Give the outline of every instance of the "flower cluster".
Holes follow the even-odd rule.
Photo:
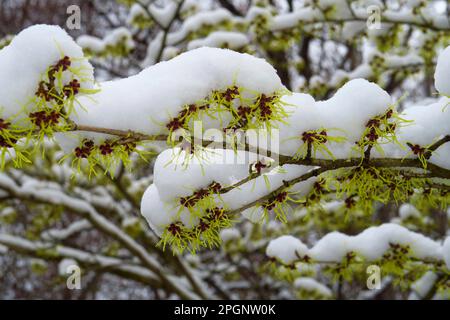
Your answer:
[[[406,174],[402,174],[394,170],[360,166],[354,168],[337,170],[329,175],[325,175],[335,182],[329,182],[332,187],[336,192],[337,198],[345,201],[346,208],[350,210],[361,210],[366,213],[371,213],[373,209],[373,200],[383,203],[386,203],[392,200],[398,202],[408,201],[417,189],[422,188],[424,183],[423,179],[411,177]]]
[[[107,172],[113,176],[116,168],[121,162],[126,168],[131,162],[129,156],[131,153],[136,152],[143,157],[150,152],[138,149],[138,143],[132,139],[122,138],[103,140],[102,142],[98,143],[88,139],[81,141],[79,146],[74,149],[72,154],[66,155],[63,159],[70,157],[73,157],[72,164],[79,172],[86,170],[89,176],[98,174],[98,169]]]
[[[334,142],[339,143],[344,142],[347,138],[340,136],[333,136],[328,134],[327,130],[323,129],[316,130],[312,130],[303,132],[300,137],[303,143],[297,151],[295,155],[295,159],[311,159],[311,157],[316,157],[318,151],[323,157],[328,158],[326,157],[334,158],[333,154],[326,145],[328,141],[329,142]],[[297,139],[297,137],[294,138]]]
[[[384,114],[369,119],[365,125],[365,129],[359,141],[355,142],[356,150],[368,161],[372,147],[375,147],[379,153],[384,154],[384,152],[380,145],[392,142],[403,148],[403,146],[397,141],[396,134],[396,129],[410,121],[401,118],[393,108],[389,108]]]
[[[176,221],[168,225],[165,229],[157,245],[162,247],[163,249],[167,246],[170,246],[174,252],[182,253],[185,250],[195,253],[200,247],[210,248],[219,246],[221,242],[220,235],[221,230],[232,226],[233,222],[226,210],[220,207],[213,207],[206,210],[204,215],[200,217],[197,224],[192,227],[187,227],[182,221]]]
[[[73,59],[68,56],[63,56],[55,63],[49,66],[41,78],[34,93],[27,103],[18,114],[11,116],[6,119],[0,118],[0,147],[2,155],[2,168],[5,164],[4,159],[5,154],[10,154],[16,166],[20,166],[25,162],[29,163],[29,153],[38,150],[45,137],[53,137],[53,132],[62,132],[71,130],[72,123],[69,117],[73,110],[77,95],[81,93],[86,94],[93,94],[98,90],[85,89],[81,87],[81,82],[84,78],[84,71],[80,68],[73,67]],[[30,151],[28,147],[31,141],[34,146]],[[18,140],[23,140],[25,143],[18,144]],[[14,148],[14,155],[12,155],[10,149]]]

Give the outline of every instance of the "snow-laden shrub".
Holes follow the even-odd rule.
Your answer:
[[[397,42],[400,31],[393,26],[383,34],[368,34],[377,39],[380,53],[352,73],[337,72],[329,85],[319,76],[310,79],[308,86],[324,93],[327,85],[337,87],[336,92],[327,99],[319,100],[308,94],[288,90],[277,72],[268,61],[245,53],[201,46],[228,47],[251,52],[253,40],[270,52],[286,49],[297,34],[299,25],[329,18],[345,21],[356,15],[364,15],[365,6],[335,7],[335,1],[317,1],[296,12],[273,16],[270,11],[255,7],[243,18],[235,18],[225,9],[189,17],[178,31],[155,39],[163,39],[168,47],[186,41],[190,50],[164,62],[150,65],[171,54],[160,50],[157,42],[149,44],[146,69],[135,75],[112,81],[96,82],[87,56],[98,58],[125,56],[136,47],[127,29],[117,29],[107,38],[79,37],[76,42],[58,27],[41,25],[31,27],[18,34],[0,52],[0,146],[2,167],[13,164],[18,167],[30,162],[37,154],[45,156],[47,138],[55,138],[63,150],[62,160],[92,177],[104,172],[113,178],[121,162],[133,171],[131,159],[135,153],[146,160],[149,152],[157,151],[152,184],[148,186],[141,200],[141,214],[159,238],[158,247],[180,253],[219,246],[224,238],[228,243],[239,240],[240,233],[227,231],[243,216],[254,222],[278,221],[288,225],[294,222],[300,210],[307,211],[302,218],[328,207],[345,214],[370,215],[378,203],[409,203],[419,210],[415,215],[403,215],[402,219],[412,219],[422,211],[436,208],[447,209],[449,204],[450,152],[450,63],[449,46],[440,54],[435,67],[435,85],[440,97],[431,103],[398,110],[399,101],[376,84],[360,77],[381,77],[389,67],[433,62],[431,57],[395,57],[382,55]],[[269,242],[266,252],[271,264],[280,263],[285,270],[297,271],[298,266],[327,264],[333,276],[348,278],[351,268],[375,262],[394,274],[413,269],[412,263],[422,261],[435,265],[434,272],[447,274],[449,266],[449,239],[441,243],[394,224],[384,224],[351,236],[336,232],[328,234],[309,248],[294,236],[284,236]],[[150,8],[156,19],[150,22],[142,19],[144,12],[135,6],[129,21],[143,28],[155,24],[165,26],[174,7],[164,12]],[[313,291],[326,298],[331,296],[329,289],[302,276],[295,281],[296,289]],[[31,185],[11,189],[58,203],[67,200],[62,194],[33,194]],[[138,219],[123,222],[128,234],[138,236],[142,233]],[[259,141],[239,139],[239,134],[254,133],[258,129],[266,134]],[[227,26],[228,31],[203,32],[205,25]],[[75,207],[92,216],[91,208],[72,203]],[[293,29],[287,39],[276,33],[286,29]],[[240,33],[247,27],[254,39]],[[306,68],[304,61],[299,61],[299,70]],[[439,20],[432,22],[441,27],[445,22]],[[91,226],[85,221],[82,228]]]

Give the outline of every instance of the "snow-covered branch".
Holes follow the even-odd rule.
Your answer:
[[[440,4],[417,1],[394,2],[332,0],[259,2],[241,6],[234,1],[211,1],[200,6],[196,1],[126,1],[120,11],[126,22],[119,19],[101,36],[82,35],[76,41],[58,26],[33,25],[0,44],[0,163],[4,172],[0,174],[0,251],[10,250],[43,259],[73,259],[90,269],[108,272],[160,289],[169,297],[192,299],[231,297],[244,286],[259,290],[272,283],[270,278],[260,282],[265,246],[269,257],[282,262],[282,266],[271,265],[270,277],[285,279],[300,298],[305,292],[321,298],[342,297],[348,272],[363,272],[362,266],[376,262],[394,276],[407,273],[411,284],[429,271],[437,277],[423,296],[434,295],[448,284],[448,236],[448,209],[450,202],[450,49],[448,45],[449,20]],[[215,274],[226,269],[245,275],[245,283],[221,283],[225,276]],[[339,280],[335,286],[311,276],[312,268],[329,272]],[[93,237],[99,242],[95,248],[86,248]],[[286,283],[266,290],[271,293],[286,287]],[[296,237],[281,237],[269,243],[270,239],[290,232]],[[399,218],[392,215],[401,204]],[[215,263],[219,265],[202,269],[202,265]],[[405,205],[416,209],[406,214]],[[113,75],[116,80],[102,81]],[[18,220],[23,227],[13,226]]]
[[[0,234],[0,244],[8,248],[24,255],[52,260],[74,259],[80,266],[99,272],[109,272],[115,274],[152,286],[157,287],[161,285],[160,279],[146,268],[127,261],[100,255],[81,250],[60,245],[55,245],[51,243],[39,242],[32,242],[23,238],[7,234]]]

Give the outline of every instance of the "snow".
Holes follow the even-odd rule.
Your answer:
[[[22,31],[11,41],[10,45],[0,50],[0,106],[2,106],[2,117],[9,118],[24,110],[23,109],[31,110],[35,106],[30,100],[34,97],[42,76],[47,72],[48,68],[56,63],[65,56],[71,58],[71,68],[83,70],[83,78],[79,80],[81,84],[81,88],[88,89],[92,88],[94,84],[93,69],[87,60],[83,58],[83,53],[81,48],[75,42],[64,30],[57,26],[41,25],[35,25]],[[71,79],[71,70],[64,71],[63,84],[67,84]]]
[[[182,166],[186,159],[186,152],[177,149],[168,149],[159,154],[155,163],[154,170],[154,183],[157,187],[162,199],[166,201],[179,197],[191,195],[195,190],[206,187],[213,182],[218,182],[224,187],[231,185],[243,179],[248,176],[248,164],[245,158],[246,153],[241,151],[234,157],[234,150],[212,150],[205,152],[203,157],[195,157],[190,160],[188,167]],[[174,181],[178,182],[174,185]]]
[[[295,288],[305,290],[305,291],[316,292],[325,297],[331,297],[332,293],[331,289],[324,285],[319,282],[313,278],[307,277],[300,277],[294,280],[294,286]]]
[[[169,2],[164,6],[160,7],[153,4],[149,6],[149,10],[152,15],[152,16],[163,28],[167,28],[167,27],[173,19],[176,13],[177,5],[175,2]]]
[[[156,187],[153,183],[144,193],[141,202],[141,212],[151,228],[157,235],[161,236],[168,225],[176,220],[179,220],[188,227],[193,227],[197,221],[191,217],[190,213],[185,209],[180,212],[178,217],[178,212],[174,205],[170,203],[162,202]]]
[[[135,46],[130,30],[124,27],[120,27],[116,29],[115,29],[111,32],[104,38],[104,42],[106,46],[114,46],[118,43],[122,41],[124,41],[125,46],[129,49],[133,49]]]
[[[247,22],[251,22],[258,18],[259,17],[263,17],[267,19],[267,20],[270,19],[271,15],[270,9],[257,6],[251,6],[247,12],[245,18],[245,19]]]
[[[122,228],[127,229],[125,228],[131,227],[137,225],[139,225],[139,219],[136,217],[128,217],[122,220]]]
[[[177,55],[173,59],[151,66],[135,76],[94,85],[93,68],[83,56],[82,47],[94,51],[102,51],[125,40],[126,47],[132,49],[134,45],[130,31],[125,28],[116,29],[103,39],[81,36],[76,44],[60,27],[37,25],[24,30],[13,39],[10,45],[0,51],[0,106],[5,117],[12,117],[25,107],[29,109],[35,107],[29,100],[34,96],[42,75],[54,64],[64,56],[70,57],[74,68],[82,68],[85,75],[81,81],[82,88],[100,88],[99,92],[89,97],[80,95],[77,100],[80,104],[70,118],[79,125],[134,131],[149,135],[168,135],[167,123],[178,115],[184,106],[202,101],[216,90],[223,90],[234,85],[245,89],[249,98],[260,94],[271,95],[285,89],[275,69],[264,60],[229,50],[209,47],[226,45],[235,49],[246,45],[250,42],[245,34],[226,31],[212,32],[207,37],[189,42],[188,49],[194,49],[179,55],[175,46],[170,46],[163,53],[163,58]],[[337,71],[331,83],[336,84],[345,79],[351,79],[328,100],[318,101],[308,94],[296,93],[282,97],[289,116],[278,124],[281,155],[294,156],[303,145],[301,134],[313,130],[327,130],[328,135],[345,137],[346,143],[327,141],[326,145],[337,159],[354,156],[353,148],[364,132],[368,119],[384,114],[392,105],[393,101],[389,94],[374,83],[355,77],[368,76],[374,72],[367,62],[351,72]],[[207,150],[202,158],[192,157],[184,150],[173,148],[161,152],[155,162],[153,184],[148,187],[142,199],[142,214],[159,236],[167,225],[179,219],[189,228],[197,223],[186,208],[179,208],[179,199],[217,182],[223,187],[232,186],[248,177],[252,164],[258,160],[272,161],[247,152],[227,150]],[[450,240],[446,239],[443,246],[432,240],[394,224],[387,224],[370,228],[355,237],[336,232],[326,235],[310,249],[292,236],[282,237],[269,243],[267,254],[290,264],[297,259],[295,253],[306,254],[319,261],[339,262],[351,250],[371,261],[379,259],[393,243],[410,246],[414,255],[420,258],[444,259],[450,266]],[[396,129],[399,142],[428,146],[450,132],[450,46],[439,55],[435,76],[435,87],[443,97],[430,104],[405,108],[400,117],[412,122]],[[214,198],[219,203],[225,204],[230,211],[255,204],[258,199],[283,186],[284,182],[308,173],[313,167],[293,165],[275,166],[262,175],[232,190]],[[26,181],[20,187],[1,176],[0,183],[29,195],[36,195],[53,203],[69,202],[74,207],[82,206],[81,210],[91,212],[92,208],[81,200],[77,202],[49,184],[41,190],[37,181]],[[181,29],[169,35],[168,44],[175,44],[205,24],[216,24],[231,18],[231,14],[222,8],[211,12],[198,14],[186,20]],[[310,7],[295,12],[275,17],[269,22],[272,30],[319,18],[321,14]],[[65,149],[73,148],[84,137],[100,142],[107,135],[83,132],[58,137]],[[424,62],[416,54],[399,56],[382,56],[386,66],[394,68]],[[431,157],[430,162],[450,169],[450,143],[439,148]],[[160,24],[165,25],[173,18],[174,6],[164,9],[153,7],[149,8]],[[225,115],[220,121],[204,113],[201,117],[204,129],[227,127],[229,119]],[[391,143],[383,146],[387,156],[400,158],[417,156]],[[87,222],[80,222],[59,233],[46,235],[52,238],[61,238],[88,227]],[[261,208],[252,207],[242,213],[252,221],[260,221],[264,213]],[[401,219],[420,215],[412,205],[403,205],[399,212]],[[148,48],[150,57],[157,54],[164,37],[160,32]],[[308,193],[315,178],[311,178],[295,186],[300,196]],[[236,232],[230,230],[221,232],[224,240],[234,239]],[[91,197],[90,201],[105,205],[105,197]],[[347,8],[342,8],[333,14],[340,17],[348,15]],[[311,78],[311,83],[325,83],[326,79],[316,76]],[[325,7],[336,2],[328,0],[320,0]],[[265,12],[255,9],[246,18]],[[71,79],[70,68],[64,78],[66,82]],[[317,154],[318,158],[329,158],[328,154]],[[403,17],[390,14],[392,19],[399,19]],[[123,220],[125,225],[133,220]]]
[[[365,22],[355,21],[350,21],[352,22],[348,22],[344,23],[342,31],[342,35],[345,40],[350,40],[354,38],[354,37],[358,35],[365,30],[367,26]]]
[[[122,43],[129,50],[134,49],[135,45],[134,41],[131,34],[130,30],[124,27],[119,27],[119,28],[112,30],[104,39],[100,39],[96,37],[85,35],[78,37],[77,42],[82,48],[87,49],[92,52],[98,54],[102,53],[110,48],[114,47],[120,43]]]
[[[418,296],[419,299],[423,299],[428,293],[432,288],[438,277],[435,273],[431,271],[427,271],[423,276],[412,284],[411,287],[415,292]]]
[[[309,248],[298,239],[294,237],[289,235],[285,235],[271,241],[270,242],[266,249],[266,255],[272,258],[278,259],[285,264],[288,265],[299,259],[299,256],[302,257],[307,254]]]
[[[165,125],[179,113],[185,105],[193,104],[207,97],[215,90],[223,90],[233,85],[244,88],[250,92],[256,92],[270,95],[284,88],[274,68],[262,59],[225,49],[209,48],[201,48],[181,54],[169,61],[159,63],[146,69],[134,76],[115,81],[109,81],[100,84],[101,91],[89,97],[78,99],[81,105],[72,118],[77,124],[126,130],[131,128],[135,131],[151,135],[168,133]],[[82,135],[98,140],[101,135]],[[208,120],[205,115],[203,125],[206,130]],[[125,111],[128,117],[122,117]]]
[[[372,11],[367,10],[370,5],[375,3],[382,11],[382,20],[397,22],[404,22],[419,23],[423,22],[422,17],[412,13],[411,9],[406,8],[402,10],[387,8],[383,8],[385,6],[379,1],[366,1],[358,3],[353,2],[353,12],[355,13],[356,19],[353,15],[349,7],[347,0],[316,0],[312,1],[305,1],[304,6],[299,8],[293,12],[279,14],[273,17],[273,21],[271,25],[271,30],[280,30],[297,27],[300,23],[305,23],[326,20],[321,9],[334,8],[327,13],[327,18],[336,20],[359,20],[365,24]],[[445,14],[437,12],[437,10],[431,6],[421,10],[421,12],[428,23],[440,28],[447,28],[450,24]],[[369,29],[368,33],[372,35],[379,35],[389,30],[392,24],[382,23],[381,29]],[[321,7],[310,5],[314,3]]]
[[[350,6],[349,8],[350,4],[351,3],[346,0],[319,0],[318,2],[319,6],[323,9],[329,8],[333,7],[333,10],[330,15],[332,17],[347,17],[351,15]]]
[[[422,147],[428,146],[440,139],[445,135],[450,133],[450,126],[447,125],[450,123],[450,98],[442,97],[437,102],[423,106],[411,106],[401,113],[400,117],[411,122],[407,125],[399,127],[396,131],[396,136],[399,142],[404,145],[408,143],[415,145],[416,144]],[[444,144],[433,154],[429,161],[439,166],[446,168],[450,168],[450,149],[448,144]],[[389,143],[383,146],[386,155],[399,158],[407,157],[411,158],[416,157],[409,148],[400,148],[397,144]]]
[[[329,261],[340,262],[344,257],[347,252],[353,251],[364,257],[369,261],[380,259],[383,255],[390,247],[390,243],[404,245],[409,245],[412,251],[413,255],[419,258],[431,258],[438,259],[441,257],[440,252],[440,245],[436,242],[417,233],[411,231],[401,226],[393,224],[384,224],[377,227],[371,227],[356,236],[348,236],[337,232],[329,234],[320,240],[310,251],[311,257],[320,261]]]
[[[175,32],[170,33],[168,37],[168,44],[173,45],[182,41],[191,33],[197,30],[205,25],[214,25],[233,18],[230,12],[224,9],[218,9],[210,11],[204,12],[200,12],[192,16],[185,20],[181,28]]]
[[[363,79],[356,79],[346,83],[345,85],[341,87],[333,97],[326,101],[318,102],[318,108],[323,110],[322,114],[328,121],[326,128],[340,128],[344,129],[349,141],[353,142],[358,141],[364,131],[366,122],[373,117],[385,113],[391,103],[391,99],[388,93],[375,84]]]
[[[143,195],[141,211],[151,227],[156,233],[161,233],[167,225],[175,221],[178,217],[177,212],[181,212],[180,220],[186,225],[190,227],[195,225],[197,221],[191,218],[186,208],[180,206],[179,201],[181,197],[191,196],[197,190],[208,187],[214,182],[219,183],[224,188],[234,185],[247,177],[251,163],[258,159],[255,155],[238,150],[236,154],[231,150],[216,149],[216,150],[207,149],[198,157],[187,156],[185,151],[176,148],[166,150],[160,153],[156,159],[154,173],[154,182]],[[275,190],[283,185],[283,181],[287,181],[307,173],[313,167],[292,165],[285,165],[281,168],[277,167],[251,181],[242,184],[237,187],[214,198],[219,207],[226,203],[227,209],[232,210],[238,209],[257,200],[271,191]],[[298,184],[296,190],[298,197],[307,194],[315,181],[314,177]],[[250,219],[252,217],[242,213]]]
[[[291,236],[283,236],[272,241],[267,248],[266,254],[270,257],[276,257],[283,261],[289,261],[291,263],[296,260],[294,248],[301,247],[301,255],[307,255],[316,261],[323,262],[341,262],[348,252],[353,252],[369,261],[374,261],[382,258],[383,254],[390,249],[390,244],[397,244],[410,247],[412,256],[421,259],[441,260],[449,251],[450,243],[449,239],[443,247],[437,242],[418,233],[410,231],[404,227],[390,223],[378,226],[370,227],[359,234],[355,236],[349,236],[339,232],[332,232],[326,235],[317,242],[314,246],[309,249],[297,239]],[[450,262],[450,255],[447,254],[448,263]],[[441,251],[445,251],[443,255]]]
[[[317,261],[332,262],[340,262],[345,256],[348,252],[352,251],[351,244],[347,235],[341,233],[336,231],[326,235],[315,244],[313,248],[309,251],[310,255],[314,257]]]
[[[220,235],[221,238],[224,243],[231,242],[229,241],[237,240],[241,238],[241,234],[239,230],[235,228],[231,228],[227,229],[221,230]]]
[[[83,35],[79,37],[78,36],[77,41],[78,45],[87,50],[93,52],[98,53],[102,52],[105,48],[105,44],[104,44],[103,40],[93,36],[85,35]]]
[[[378,51],[370,47],[366,49],[367,53],[366,53],[362,63],[350,71],[346,71],[339,69],[333,74],[329,83],[332,87],[336,87],[340,86],[342,81],[359,78],[363,78],[367,79],[373,77],[375,74],[374,70],[375,68],[372,64],[375,57],[383,60],[383,68],[381,69],[382,75],[393,70],[411,67],[416,65],[419,66],[423,65],[423,59],[415,53],[410,53],[402,55],[397,55],[390,53],[383,54]]]
[[[143,7],[141,5],[137,4],[133,4],[130,8],[127,18],[127,24],[132,25],[136,19],[147,19],[150,21],[147,13]]]
[[[418,218],[416,217],[420,217],[420,213],[413,205],[405,203],[406,204],[402,204],[399,209],[399,215],[401,219],[407,219],[413,217]]]
[[[58,265],[58,271],[59,275],[64,277],[71,273],[72,270],[70,269],[74,266],[78,266],[77,262],[75,260],[66,258],[60,261],[60,262]]]
[[[161,47],[165,44],[163,43],[164,37],[164,32],[160,31],[162,32],[157,33],[154,37],[150,42],[147,48],[147,54],[145,59],[142,63],[142,67],[146,68],[147,67],[154,65],[157,61],[160,50],[161,52]]]
[[[280,14],[274,17],[271,22],[270,28],[274,31],[290,28],[297,26],[301,22],[305,22],[319,20],[322,16],[321,10],[310,8],[311,7],[306,7],[299,10],[295,11],[291,13]]]
[[[190,50],[202,47],[226,47],[232,49],[239,49],[249,44],[249,40],[245,34],[236,32],[220,31],[210,33],[207,37],[201,39],[197,39],[189,42],[188,45],[188,50]]]
[[[448,269],[450,270],[450,236],[446,238],[442,247],[442,255],[443,253],[444,260]]]
[[[443,97],[436,102],[425,106],[416,106],[407,108],[401,115],[406,120],[414,121],[414,125],[405,126],[400,128],[396,134],[400,142],[409,142],[423,146],[430,144],[445,134],[450,134],[450,126],[448,125],[450,122],[450,108],[446,108],[450,102],[450,98]]]
[[[75,222],[71,224],[71,225],[64,229],[51,229],[46,231],[42,234],[42,238],[45,240],[63,240],[69,237],[74,234],[82,231],[91,227],[91,225],[88,221],[83,219]]]
[[[180,54],[180,49],[176,47],[173,47],[169,46],[165,48],[164,48],[161,59],[162,61],[166,61],[172,59],[178,55]]]
[[[437,62],[435,73],[435,86],[438,91],[443,95],[450,96],[450,45],[439,55]]]
[[[352,148],[355,142],[359,140],[365,129],[365,126],[368,120],[375,116],[384,114],[391,105],[391,99],[388,93],[375,84],[363,79],[353,79],[340,88],[333,97],[325,101],[316,101],[309,95],[299,93],[295,93],[290,96],[283,97],[283,101],[289,105],[286,108],[291,114],[286,124],[279,124],[279,134],[281,138],[280,149],[280,153],[286,155],[294,155],[304,143],[300,138],[303,132],[314,130],[331,129],[328,135],[335,136],[345,137],[348,143],[334,143],[329,141],[326,145],[332,152],[336,158],[345,158],[352,154]],[[329,156],[318,153],[315,157],[320,158]]]
[[[403,66],[420,65],[424,63],[423,58],[419,56],[415,53],[409,53],[405,55],[383,55],[384,65],[385,63],[386,68],[400,68]]]

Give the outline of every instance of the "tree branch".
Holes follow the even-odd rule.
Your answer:
[[[17,236],[6,234],[0,234],[0,244],[16,252],[38,258],[44,258],[50,260],[61,260],[65,258],[74,259],[82,266],[108,272],[149,285],[153,287],[160,287],[161,283],[157,276],[147,269],[130,263],[121,259],[95,254],[65,246],[42,242],[33,242]]]
[[[121,244],[129,251],[135,255],[139,259],[143,265],[160,278],[162,283],[171,291],[175,293],[180,297],[184,299],[197,299],[200,297],[195,294],[182,287],[178,282],[172,280],[166,273],[158,261],[148,254],[144,247],[143,247],[114,224],[101,215],[88,203],[80,199],[73,198],[61,192],[54,190],[50,192],[42,192],[42,190],[30,189],[24,189],[17,185],[11,180],[0,179],[0,188],[6,191],[10,194],[19,199],[32,201],[55,205],[62,205],[86,219],[99,230],[110,236]]]

